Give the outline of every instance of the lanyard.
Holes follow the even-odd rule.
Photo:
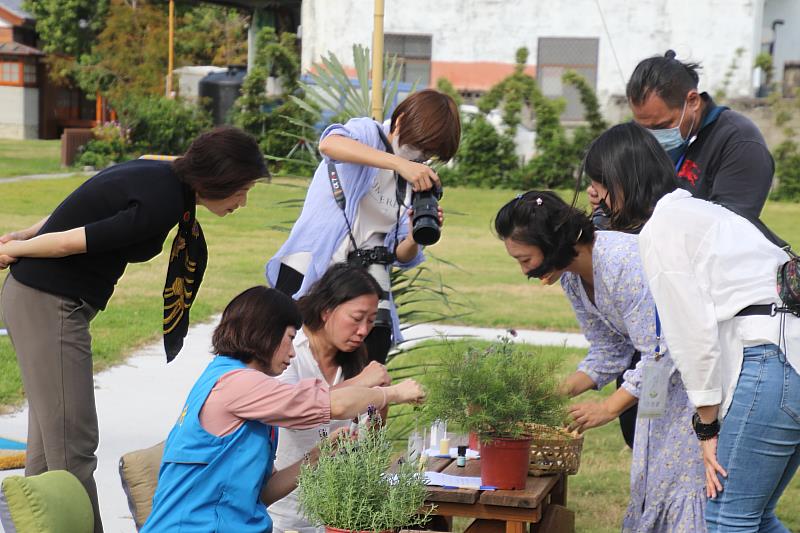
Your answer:
[[[663,356],[660,345],[661,339],[661,323],[659,314],[657,308],[655,308],[656,345],[654,350],[655,356],[655,360],[658,361]]]

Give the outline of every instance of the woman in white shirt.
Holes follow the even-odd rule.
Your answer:
[[[354,385],[372,387],[390,385],[390,379],[385,367],[376,361],[368,363],[364,340],[371,330],[376,317],[381,289],[377,282],[364,268],[340,263],[331,266],[298,303],[303,317],[303,325],[294,339],[295,357],[288,368],[278,379],[289,384],[295,384],[307,378],[323,379],[331,388]],[[349,426],[351,420],[331,420],[329,424],[306,430],[279,429],[278,450],[275,466],[280,469],[299,460],[317,444],[323,434],[329,434],[338,428]],[[321,533],[325,528],[317,528],[302,516],[295,491],[268,507],[275,533],[294,530],[303,533]]]
[[[706,518],[709,532],[732,531],[787,532],[774,513],[779,498],[800,464],[800,318],[782,310],[783,304],[776,290],[777,269],[790,258],[787,253],[770,242],[753,224],[720,205],[697,199],[684,190],[674,190],[660,199],[642,193],[643,187],[622,175],[601,176],[593,185],[612,213],[631,208],[656,208],[640,234],[639,247],[644,267],[672,358],[682,376],[690,400],[697,410],[692,424],[701,442],[706,470],[707,509]],[[652,165],[660,164],[654,156]]]

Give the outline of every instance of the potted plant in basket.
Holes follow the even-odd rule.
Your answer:
[[[442,366],[426,380],[428,391],[425,409],[426,415],[432,419],[447,419],[449,424],[456,425],[464,431],[478,433],[481,443],[481,484],[504,489],[524,489],[530,460],[531,425],[558,426],[564,422],[567,398],[558,391],[557,359],[533,352],[504,338],[484,349],[472,346],[459,350],[454,344],[442,357]]]
[[[300,510],[311,522],[325,526],[327,532],[385,532],[424,524],[431,512],[421,512],[427,490],[424,475],[412,463],[399,461],[396,465],[392,465],[393,450],[385,428],[373,423],[368,423],[369,429],[360,431],[358,438],[323,439],[319,445],[319,458],[315,465],[303,464],[298,480]]]

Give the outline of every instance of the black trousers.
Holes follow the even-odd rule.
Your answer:
[[[374,360],[382,364],[386,363],[388,353],[391,347],[391,339],[392,331],[391,327],[374,327],[365,340],[365,344],[370,362]],[[286,265],[281,264],[277,280],[274,288],[290,296],[294,295],[300,288],[305,275]]]
[[[635,428],[638,411],[638,403],[637,403],[620,414],[619,418],[620,428],[624,439],[627,445],[631,448],[633,448],[635,433]],[[637,351],[633,355],[629,369],[633,369],[640,360],[642,355]],[[616,380],[617,390],[621,387],[624,380],[622,374]]]

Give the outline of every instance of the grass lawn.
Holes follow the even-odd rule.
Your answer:
[[[24,175],[56,173],[65,172],[65,169],[60,166],[60,140],[16,140],[0,139],[0,178]]]
[[[568,304],[558,287],[542,287],[538,281],[527,281],[490,230],[494,213],[516,192],[507,190],[478,190],[447,188],[442,203],[447,215],[442,241],[429,249],[433,255],[454,264],[427,262],[458,293],[457,298],[471,307],[472,313],[458,322],[470,325],[564,330],[577,328]],[[305,180],[277,179],[270,185],[259,185],[252,191],[248,207],[222,220],[201,209],[197,211],[209,244],[210,259],[202,289],[191,315],[195,324],[219,312],[234,295],[250,286],[264,282],[263,265],[284,240],[286,234],[272,227],[276,225],[291,226],[300,208],[283,206],[280,202],[304,196]],[[164,254],[147,263],[130,265],[119,284],[108,310],[100,314],[92,324],[94,360],[97,369],[119,362],[136,347],[160,337],[161,307],[160,295],[164,280],[166,258]],[[588,433],[580,474],[570,479],[570,507],[578,511],[578,531],[604,532],[618,531],[627,501],[629,456],[615,424]],[[30,225],[48,213],[82,181],[80,177],[67,179],[0,183],[0,234]],[[0,337],[0,405],[16,404],[23,398],[16,360],[7,337]],[[800,205],[769,203],[765,211],[765,221],[787,239],[800,246]],[[789,526],[800,531],[800,480],[795,480],[781,502],[780,512]],[[565,372],[574,368],[582,354],[575,350],[564,350]],[[5,172],[5,154],[0,140],[0,169]],[[41,172],[36,168],[23,173]]]

